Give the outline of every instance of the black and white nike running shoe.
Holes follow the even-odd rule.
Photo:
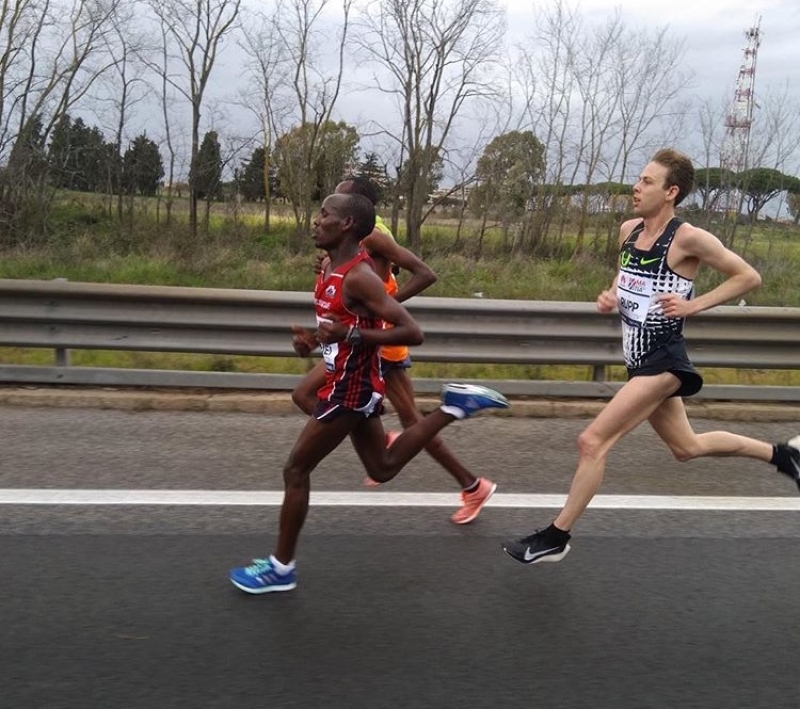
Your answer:
[[[571,536],[566,532],[560,541],[552,540],[545,530],[539,530],[529,536],[503,543],[502,547],[507,554],[517,561],[524,564],[533,564],[543,562],[556,562],[562,560],[570,550],[569,540]]]
[[[787,475],[794,480],[800,489],[800,434],[790,440],[786,443],[776,445],[780,451],[781,459],[777,467],[778,471]]]

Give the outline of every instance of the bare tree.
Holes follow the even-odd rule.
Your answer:
[[[527,121],[547,148],[546,175],[531,219],[533,246],[545,237],[554,216],[560,214],[560,237],[571,214],[577,211],[577,237],[573,253],[582,252],[590,217],[599,211],[610,219],[595,219],[595,242],[605,233],[607,250],[611,241],[611,222],[615,222],[618,185],[628,179],[633,156],[642,155],[678,125],[686,107],[679,97],[689,80],[681,70],[682,44],[671,39],[665,28],[628,30],[619,11],[609,16],[601,26],[585,26],[579,13],[560,0],[536,15],[533,38],[520,51],[518,80],[521,94],[526,97],[525,114]]]
[[[617,138],[621,128],[620,112],[621,96],[614,90],[616,50],[623,36],[624,26],[618,10],[605,24],[590,34],[581,46],[581,52],[575,55],[573,69],[581,104],[580,130],[576,151],[578,159],[572,184],[579,175],[585,185],[580,194],[579,219],[574,254],[579,254],[583,249],[593,191],[592,184],[596,179],[609,180],[608,147]]]
[[[160,108],[163,120],[164,142],[167,152],[166,187],[167,185],[165,202],[166,214],[165,220],[167,225],[171,224],[173,206],[177,190],[176,179],[177,148],[171,120],[172,97],[170,92],[169,68],[170,64],[168,28],[161,22],[160,31],[160,44],[157,61],[148,62],[149,66],[154,69],[159,79]],[[161,200],[160,194],[157,205],[157,215],[160,220]]]
[[[584,27],[580,14],[564,3],[559,2],[537,15],[532,47],[521,51],[521,64],[525,69],[520,75],[522,91],[526,98],[526,113],[530,124],[547,147],[546,184],[541,186],[537,207],[540,215],[532,218],[532,236],[534,245],[542,238],[554,213],[560,212],[559,237],[563,234],[567,221],[574,209],[573,201],[577,195],[578,226],[574,254],[582,251],[590,210],[594,202],[591,185],[597,178],[609,180],[611,152],[608,147],[618,142],[621,121],[619,109],[621,99],[614,86],[616,52],[625,28],[618,11],[599,27]]]
[[[265,232],[269,233],[272,199],[271,180],[272,154],[276,138],[290,123],[290,117],[293,113],[294,101],[287,100],[286,91],[291,85],[291,54],[280,29],[281,7],[280,2],[270,13],[258,12],[248,16],[243,25],[243,35],[242,46],[249,58],[247,68],[249,84],[242,97],[242,104],[255,114],[261,129],[261,142],[264,149],[264,173],[263,177],[265,194],[264,221]]]
[[[680,69],[684,53],[684,43],[671,37],[666,26],[624,31],[614,49],[612,63],[616,70],[609,91],[619,96],[619,113],[618,136],[609,146],[617,150],[608,154],[607,180],[618,184],[632,180],[631,168],[634,156],[639,166],[661,147],[674,144],[678,133],[682,134],[689,108],[682,96],[691,79],[691,74]],[[616,254],[618,230],[617,198],[610,194],[605,194],[608,220],[597,220],[597,234],[599,239],[603,225],[606,255]]]
[[[200,123],[205,92],[219,51],[226,36],[236,21],[242,0],[149,0],[149,4],[160,21],[164,37],[173,40],[177,49],[177,61],[185,72],[180,78],[175,78],[171,72],[168,60],[160,68],[162,81],[165,86],[170,85],[191,104],[191,137],[190,162],[192,166],[196,163],[200,145]],[[190,183],[189,190],[189,217],[191,238],[196,237],[198,221],[198,192]],[[165,55],[169,58],[169,50],[165,44]]]
[[[113,163],[115,174],[109,176],[108,197],[116,192],[116,203],[117,219],[121,222],[123,218],[123,179],[121,158],[127,125],[134,107],[146,98],[148,89],[143,75],[144,65],[140,60],[141,53],[145,46],[145,37],[135,29],[135,5],[127,0],[121,4],[117,13],[111,20],[112,31],[104,38],[110,55],[116,58],[113,70],[106,75],[109,85],[105,101],[111,104],[115,154],[116,159]]]
[[[360,47],[388,73],[388,77],[375,76],[375,84],[383,91],[395,97],[402,119],[400,177],[406,212],[407,237],[411,248],[420,250],[423,213],[437,161],[441,160],[458,119],[471,99],[492,94],[494,89],[487,76],[497,57],[504,31],[503,12],[493,0],[376,0],[366,6],[360,22],[361,30],[357,41]]]
[[[275,166],[280,174],[281,190],[291,203],[296,222],[295,247],[310,229],[317,183],[315,164],[319,159],[327,125],[335,124],[334,113],[342,87],[353,0],[342,0],[340,16],[335,24],[326,15],[329,0],[279,0],[274,19],[281,46],[275,59],[279,64],[281,77],[274,77],[278,83],[272,85],[275,92],[270,100],[270,111],[276,148],[279,138],[285,148],[291,142],[291,150],[274,149]]]
[[[64,3],[47,0],[27,2],[21,0],[15,3],[3,3],[0,7],[0,28],[9,40],[0,60],[0,75],[2,103],[2,146],[7,155],[6,167],[3,172],[2,195],[5,211],[12,221],[24,202],[34,194],[41,203],[34,209],[28,208],[26,213],[42,215],[46,210],[47,196],[43,188],[47,170],[28,171],[32,139],[42,148],[54,126],[75,106],[79,104],[97,81],[117,60],[106,51],[105,38],[111,30],[111,22],[117,12],[119,0],[76,0]],[[43,228],[40,224],[35,228],[41,233]]]
[[[523,126],[529,126],[546,147],[544,185],[536,197],[534,210],[527,220],[530,239],[530,248],[534,250],[546,241],[552,220],[560,216],[558,237],[562,237],[568,215],[566,204],[569,199],[568,186],[577,167],[577,161],[569,138],[576,131],[576,78],[573,68],[573,58],[579,50],[582,30],[578,13],[559,0],[552,7],[537,16],[537,25],[534,34],[518,51],[518,57],[513,58],[509,65],[517,67],[518,94],[524,97]]]
[[[0,35],[2,39],[0,57],[0,155],[7,156],[7,151],[15,136],[13,130],[15,115],[18,105],[27,98],[19,89],[26,73],[31,54],[36,44],[35,39],[42,30],[45,16],[47,15],[47,3],[41,4],[33,0],[16,0],[16,2],[3,2],[0,6]]]
[[[800,116],[798,104],[788,91],[788,86],[784,86],[777,90],[768,89],[759,100],[757,106],[760,110],[755,113],[748,144],[746,165],[750,168],[741,175],[740,190],[740,204],[738,212],[742,211],[743,206],[751,201],[747,196],[750,189],[749,180],[765,171],[790,172],[797,166],[800,155],[798,144],[800,137]],[[748,211],[752,217],[748,221],[742,250],[745,254],[749,247],[755,225],[756,218],[760,209],[748,205]],[[738,219],[733,221],[728,236],[728,243],[733,246]],[[775,195],[783,195],[784,190],[777,190]]]
[[[610,164],[609,179],[617,179],[621,182],[630,179],[631,157],[637,156],[639,163],[665,144],[671,144],[672,140],[665,137],[674,125],[684,127],[687,114],[687,103],[682,97],[691,80],[691,74],[681,69],[685,42],[671,38],[667,26],[657,28],[626,31],[615,48],[615,61],[616,72],[611,90],[620,95],[619,107],[620,119],[618,149]]]

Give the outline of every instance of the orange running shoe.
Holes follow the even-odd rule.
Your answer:
[[[490,480],[483,478],[479,478],[479,483],[477,489],[472,492],[461,492],[462,507],[451,516],[451,521],[456,524],[466,524],[476,519],[484,505],[489,500],[496,490],[497,485]]]
[[[400,435],[400,432],[392,431],[388,431],[385,436],[386,446],[387,448],[392,447],[391,446]],[[379,487],[382,483],[374,480],[368,476],[364,479],[364,485],[368,487]]]

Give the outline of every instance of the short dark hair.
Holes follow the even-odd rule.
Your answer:
[[[363,195],[353,192],[354,193],[341,194],[342,200],[341,216],[345,217],[349,216],[353,218],[354,224],[354,232],[360,241],[370,234],[374,230],[376,221],[374,204],[368,198]]]
[[[690,159],[685,155],[671,148],[659,150],[650,160],[667,168],[668,172],[665,179],[665,187],[677,186],[679,191],[675,201],[675,207],[692,191],[694,180],[694,168]]]
[[[351,193],[358,194],[363,196],[370,200],[374,207],[379,203],[379,194],[376,186],[372,181],[365,177],[357,175],[348,175],[341,180],[341,182],[347,182],[352,184]]]

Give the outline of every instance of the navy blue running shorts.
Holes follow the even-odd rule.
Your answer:
[[[389,371],[399,369],[409,369],[412,365],[411,357],[409,356],[401,360],[389,360],[381,358],[380,361],[381,373],[384,378]]]

